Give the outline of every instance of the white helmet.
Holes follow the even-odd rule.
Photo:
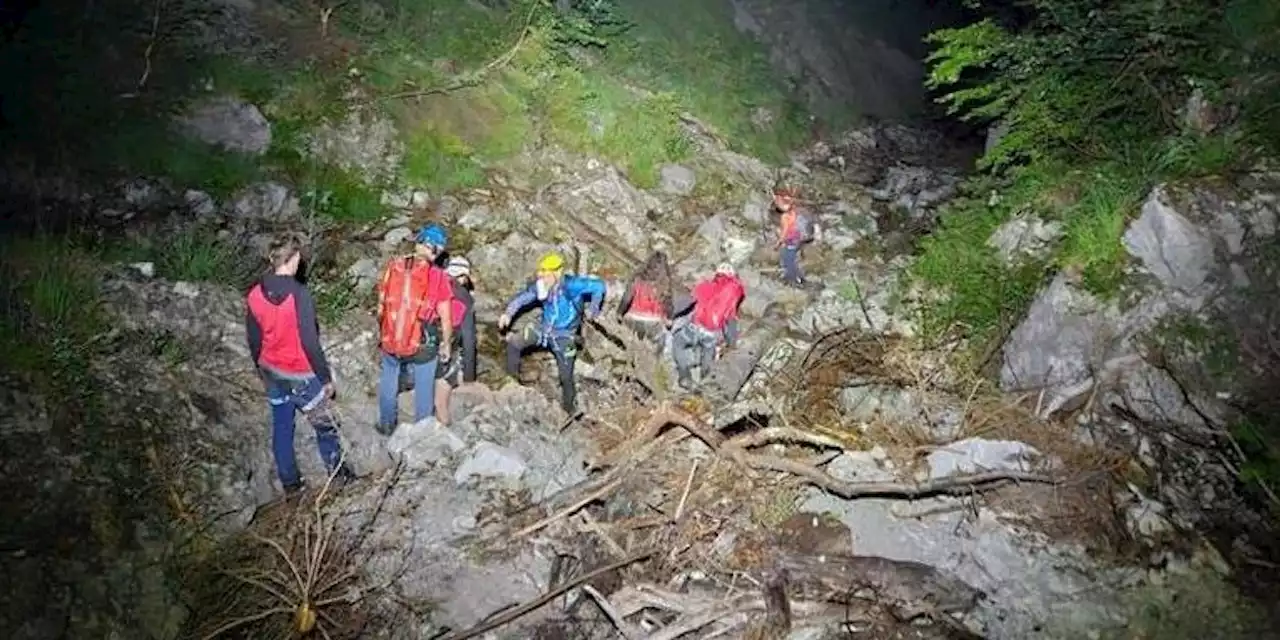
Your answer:
[[[729,262],[724,262],[719,264],[716,268],[715,273],[718,274],[732,276],[736,275],[736,272],[734,268]]]
[[[456,278],[464,276],[470,276],[471,268],[469,261],[464,257],[460,256],[450,257],[446,265],[445,271],[451,277]]]

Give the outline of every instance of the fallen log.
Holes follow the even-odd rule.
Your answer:
[[[818,488],[845,499],[880,497],[913,499],[935,495],[966,495],[992,489],[1010,482],[1057,484],[1059,480],[1048,475],[1012,470],[1004,470],[945,477],[917,483],[897,482],[852,482],[840,480],[805,462],[768,455],[749,453],[742,444],[757,446],[765,444],[763,435],[793,436],[800,432],[790,429],[780,428],[745,434],[732,441],[703,421],[688,413],[669,406],[656,411],[647,426],[656,433],[664,427],[653,427],[658,424],[679,426],[701,440],[718,453],[749,471],[775,471],[794,475]],[[810,442],[820,441],[820,437],[809,434],[804,439]]]
[[[951,575],[921,563],[874,556],[842,555],[798,555],[779,552],[766,576],[766,595],[784,585],[805,600],[846,601],[857,590],[868,589],[901,621],[906,622],[922,615],[936,615],[968,612],[986,597],[985,593]]]

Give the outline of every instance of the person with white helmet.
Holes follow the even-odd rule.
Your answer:
[[[713,361],[717,358],[718,343],[723,339],[726,347],[731,348],[735,345],[738,335],[738,309],[745,297],[745,287],[731,264],[721,263],[716,269],[712,277],[697,284],[692,291],[693,305],[692,317],[673,336],[673,353],[678,375],[678,385],[687,390],[693,390],[692,368],[696,353],[701,377],[705,379],[709,375]]]
[[[452,351],[457,355],[437,368],[435,401],[437,422],[447,426],[450,421],[450,398],[452,390],[463,383],[475,382],[477,375],[477,350],[478,340],[472,291],[474,286],[471,276],[471,265],[465,257],[453,256],[446,261],[445,272],[451,279],[453,298],[452,320],[455,328],[452,333],[454,343]]]

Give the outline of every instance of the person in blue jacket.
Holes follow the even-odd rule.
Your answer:
[[[555,357],[561,389],[561,405],[568,415],[577,416],[574,370],[585,297],[591,301],[590,318],[599,317],[606,295],[606,285],[599,277],[564,273],[564,258],[556,253],[550,253],[540,258],[536,278],[510,301],[499,321],[499,330],[505,331],[519,314],[537,302],[542,308],[542,317],[539,325],[527,327],[520,335],[512,334],[507,339],[505,370],[507,374],[518,379],[521,357],[529,349],[548,349]]]

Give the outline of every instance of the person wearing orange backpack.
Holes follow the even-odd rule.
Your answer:
[[[726,348],[734,348],[738,334],[738,309],[745,296],[745,287],[730,264],[724,263],[717,267],[713,276],[697,284],[692,291],[693,305],[692,318],[674,334],[674,358],[677,370],[679,387],[691,391],[694,387],[691,371],[696,353],[701,378],[705,379],[710,373],[712,364],[716,357],[718,343],[723,336]]]
[[[665,253],[656,250],[633,276],[619,303],[618,313],[622,320],[643,340],[656,342],[660,354],[666,331],[671,328],[674,311],[674,304],[670,269]]]
[[[344,484],[355,476],[344,462],[338,433],[339,425],[330,404],[335,392],[331,371],[320,344],[318,323],[314,302],[309,293],[296,277],[302,259],[303,241],[297,234],[287,234],[273,240],[267,254],[273,270],[255,282],[246,295],[246,336],[251,356],[266,389],[272,420],[272,447],[277,473],[286,494],[295,494],[303,488],[294,448],[295,416],[300,411],[305,415],[315,432],[320,457],[331,475]]]
[[[382,273],[378,290],[381,358],[381,372],[378,385],[379,417],[378,431],[389,436],[398,424],[398,400],[401,370],[407,367],[414,381],[414,422],[434,416],[435,408],[436,372],[440,362],[451,360],[453,323],[452,314],[452,286],[449,276],[435,264],[447,244],[447,234],[441,226],[432,223],[416,234],[415,254],[393,258]]]
[[[474,308],[470,263],[465,257],[455,256],[448,260],[445,270],[451,281],[453,297],[452,310],[454,345],[455,356],[437,368],[435,399],[436,417],[440,424],[447,426],[450,422],[450,399],[452,390],[461,384],[475,382],[477,378],[477,360],[478,338]]]
[[[794,287],[804,287],[805,277],[800,262],[800,253],[802,246],[816,240],[817,229],[811,216],[795,205],[800,190],[785,181],[774,188],[773,206],[779,212],[779,222],[778,237],[774,245],[780,252],[780,264],[785,282]]]

